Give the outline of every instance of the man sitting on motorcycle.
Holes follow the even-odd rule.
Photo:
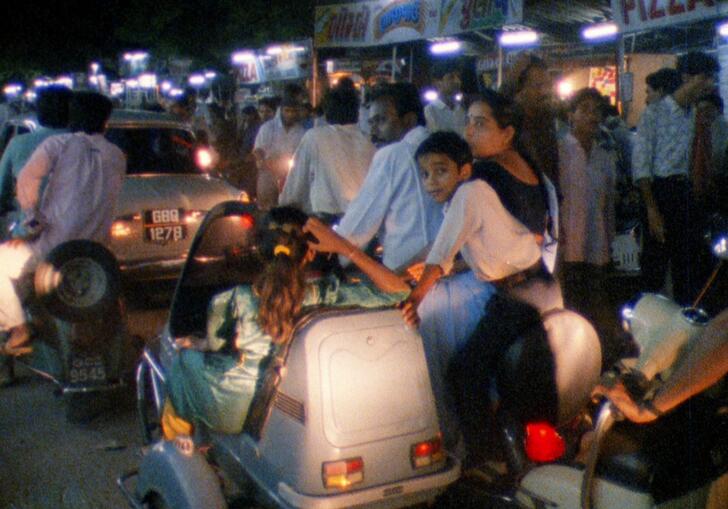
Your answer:
[[[31,333],[15,284],[24,276],[33,272],[38,264],[52,249],[66,241],[77,239],[87,239],[105,243],[108,239],[116,203],[126,171],[126,157],[120,149],[105,139],[103,135],[113,107],[111,101],[100,93],[78,92],[73,95],[69,109],[69,122],[72,133],[49,137],[35,151],[18,176],[17,185],[17,199],[26,216],[27,237],[14,239],[0,244],[0,330],[9,332],[8,340],[0,348],[0,355],[20,355],[30,352]],[[48,181],[41,195],[41,183],[47,175]]]

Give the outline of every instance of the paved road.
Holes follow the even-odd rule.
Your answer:
[[[14,385],[0,389],[0,509],[114,509],[128,507],[115,484],[116,476],[138,465],[141,442],[136,419],[133,386],[114,396],[109,409],[86,426],[72,425],[66,421],[62,399],[53,395],[54,385],[27,373],[19,373],[19,378]],[[130,310],[130,331],[147,339],[157,333],[166,318],[166,305],[163,300],[150,310]]]

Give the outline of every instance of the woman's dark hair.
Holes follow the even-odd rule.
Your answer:
[[[305,213],[295,207],[280,207],[270,210],[261,223],[258,233],[259,252],[263,262],[263,270],[253,284],[253,289],[259,300],[258,322],[264,332],[270,335],[276,343],[285,340],[292,330],[301,309],[305,294],[305,285],[303,260],[308,251],[307,236],[303,231],[303,226],[308,218]]]
[[[466,164],[471,163],[473,159],[471,150],[467,142],[460,136],[456,133],[451,131],[439,131],[430,135],[420,144],[415,153],[415,161],[426,154],[443,154],[456,163],[457,167],[460,168]]]
[[[521,136],[523,120],[523,114],[521,109],[513,100],[498,92],[491,89],[485,89],[481,94],[473,99],[473,103],[482,102],[489,106],[493,117],[497,124],[502,130],[511,125],[514,130],[513,146],[522,157],[534,168],[539,168],[530,159],[527,151],[523,145]]]

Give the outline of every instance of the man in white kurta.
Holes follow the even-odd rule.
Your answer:
[[[261,125],[256,137],[253,150],[258,165],[258,174],[256,192],[258,207],[262,210],[268,210],[276,205],[279,193],[287,174],[290,170],[293,156],[305,132],[300,116],[300,100],[295,94],[287,94],[274,118]]]
[[[294,156],[294,165],[286,180],[285,185],[279,199],[279,205],[294,205],[309,213],[321,213],[333,216],[340,216],[345,212],[349,204],[359,192],[376,149],[369,139],[360,130],[357,125],[358,107],[358,98],[356,90],[352,87],[338,87],[331,90],[324,99],[324,107],[327,124],[308,130],[301,141]]]

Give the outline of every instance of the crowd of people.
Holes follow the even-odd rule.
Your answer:
[[[300,89],[288,89],[274,116],[262,125],[252,147],[257,169],[258,206],[269,213],[260,233],[265,268],[253,287],[239,286],[214,298],[206,344],[184,346],[170,373],[171,395],[164,412],[165,436],[173,440],[190,432],[195,421],[232,433],[241,432],[266,356],[275,345],[285,341],[302,308],[315,303],[339,305],[399,302],[405,321],[420,330],[446,449],[466,458],[472,433],[464,433],[473,387],[483,387],[487,376],[462,353],[485,349],[474,331],[510,302],[542,314],[565,307],[575,309],[593,321],[604,342],[615,341],[616,313],[605,299],[620,186],[638,188],[645,204],[646,244],[654,243],[672,258],[679,257],[677,244],[689,245],[694,255],[672,272],[674,297],[685,304],[697,293],[700,243],[695,236],[701,221],[669,208],[671,203],[686,207],[704,184],[715,187],[722,172],[727,140],[711,128],[722,123],[721,115],[703,113],[706,101],[720,111],[713,88],[717,62],[700,52],[681,57],[676,70],[663,70],[647,79],[650,100],[633,141],[605,97],[592,87],[577,91],[561,116],[553,106],[548,68],[543,60],[529,55],[516,62],[503,89],[456,101],[461,82],[457,68],[437,68],[433,75],[440,99],[423,108],[418,89],[410,83],[381,84],[372,92],[364,111],[352,82],[344,80],[327,92],[323,102],[324,120],[306,128],[301,114]],[[316,252],[335,253],[343,265],[354,264],[372,283],[353,287],[336,276],[307,271]],[[228,309],[232,302],[239,324],[222,326],[214,309]],[[666,285],[665,274],[646,279],[645,289],[656,290]],[[240,383],[233,402],[211,396]],[[649,248],[642,260],[647,275],[658,270]],[[726,338],[716,331],[713,352],[724,353]],[[633,417],[626,405],[624,393],[608,392]],[[203,362],[204,355],[221,356],[220,363]],[[361,112],[365,112],[368,138],[361,130]],[[710,373],[725,371],[722,359]],[[374,257],[373,242],[381,249],[381,257]],[[665,143],[680,136],[681,144]]]
[[[577,91],[560,116],[552,98],[549,70],[544,61],[529,54],[515,62],[502,89],[459,100],[460,80],[458,68],[438,65],[433,75],[440,98],[424,108],[419,90],[410,83],[381,84],[372,91],[364,108],[351,80],[342,80],[324,95],[321,119],[307,107],[305,90],[291,84],[279,100],[265,99],[242,110],[242,121],[230,120],[226,107],[210,108],[206,123],[195,112],[195,103],[185,97],[172,105],[171,112],[208,136],[220,155],[222,175],[247,190],[267,216],[260,229],[260,253],[265,266],[254,285],[236,287],[213,298],[206,343],[184,345],[172,366],[162,429],[170,440],[188,434],[196,421],[228,433],[240,432],[271,348],[286,340],[303,308],[314,304],[375,306],[399,302],[405,321],[421,333],[446,449],[465,458],[472,445],[462,433],[464,384],[482,386],[483,374],[461,357],[463,351],[479,348],[476,328],[509,302],[542,314],[568,306],[592,320],[608,352],[617,328],[616,312],[605,299],[620,184],[640,190],[645,212],[644,290],[661,290],[669,263],[674,299],[686,305],[697,293],[706,269],[698,233],[707,210],[716,200],[728,141],[715,88],[716,60],[702,53],[688,53],[679,59],[676,70],[664,70],[648,77],[649,103],[638,125],[633,146],[606,99],[593,87]],[[87,134],[67,134],[43,142],[27,164],[12,161],[9,174],[25,166],[18,178],[17,198],[23,210],[51,207],[51,198],[38,202],[38,186],[66,189],[61,172],[48,172],[49,165],[79,166],[58,161],[70,153],[100,153],[87,161],[104,167],[111,180],[89,184],[100,198],[101,186],[114,195],[121,159],[101,142],[102,117],[92,124],[73,125]],[[342,265],[354,264],[372,283],[352,285],[338,276],[309,271],[316,252],[336,253]],[[12,332],[2,352],[13,355],[28,344],[20,313],[9,314],[10,304],[2,303],[0,326]],[[98,213],[93,229],[79,233],[96,238],[108,222],[107,213]],[[55,229],[42,228],[28,251],[29,260]],[[38,118],[50,134],[66,125],[52,117]],[[215,310],[235,308],[234,323],[226,323]],[[3,275],[7,294],[22,268]],[[81,96],[73,95],[70,117],[81,114]],[[18,246],[2,244],[0,256]],[[64,204],[73,197],[50,195]],[[470,372],[453,374],[453,365]],[[367,133],[362,132],[362,115],[366,116]],[[9,159],[21,149],[5,152]]]

